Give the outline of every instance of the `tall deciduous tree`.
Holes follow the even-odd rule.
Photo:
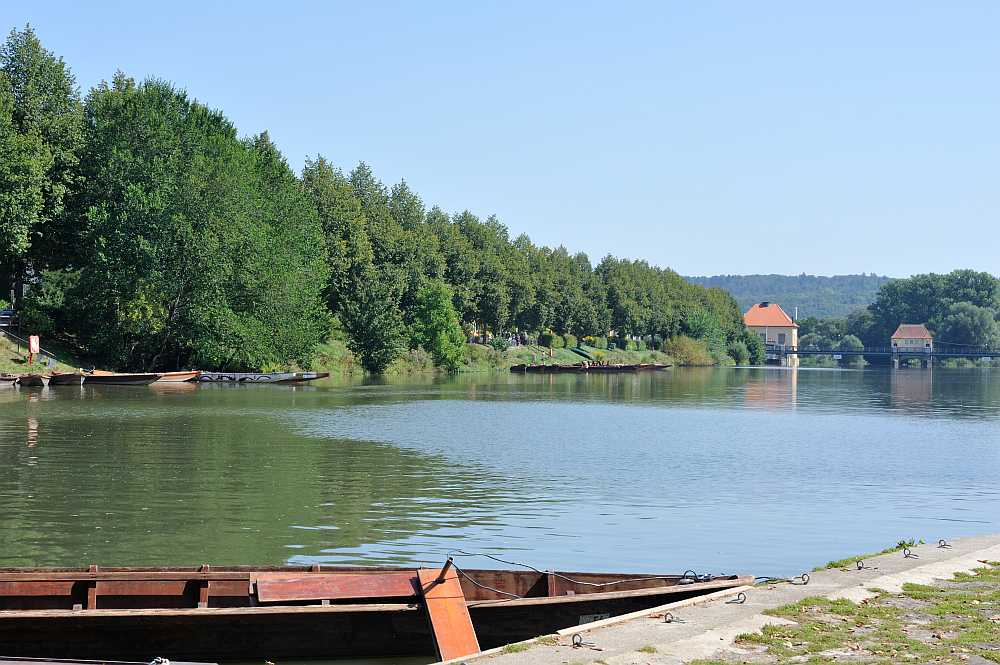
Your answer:
[[[411,327],[411,346],[415,347],[419,346],[430,352],[436,364],[453,372],[458,369],[464,356],[465,338],[452,302],[452,292],[442,281],[432,281],[420,289]]]
[[[15,180],[6,186],[7,193],[16,192],[5,201],[8,206],[16,206],[16,212],[8,208],[8,219],[16,218],[18,244],[13,249],[22,270],[29,261],[36,269],[63,265],[73,260],[78,228],[73,217],[67,214],[66,203],[77,180],[78,155],[83,141],[83,119],[82,108],[74,77],[64,61],[44,48],[33,29],[28,25],[23,31],[12,30],[0,48],[0,85],[6,108],[3,131],[7,136],[3,141],[12,161],[6,168]],[[27,228],[27,242],[23,241]]]
[[[197,103],[165,82],[152,80],[139,85],[119,73],[111,85],[101,84],[87,99],[88,139],[82,162],[87,184],[81,195],[89,228],[85,250],[86,264],[74,295],[81,327],[75,332],[90,348],[117,366],[158,368],[186,364],[235,369],[258,369],[292,361],[308,364],[315,346],[329,328],[321,296],[327,275],[322,230],[315,211],[295,177],[265,134],[242,142],[226,117]]]
[[[324,232],[327,258],[330,274],[327,292],[327,300],[330,310],[335,313],[339,310],[343,301],[351,297],[351,285],[373,263],[373,252],[366,228],[366,222],[361,203],[355,195],[350,182],[339,169],[334,168],[322,155],[314,159],[307,159],[302,174],[302,185],[317,210]]]
[[[10,272],[22,262],[28,251],[33,231],[41,221],[45,204],[46,174],[52,163],[51,154],[45,147],[40,137],[35,133],[24,134],[18,131],[13,119],[14,98],[5,73],[0,71],[0,269]],[[6,296],[6,291],[0,291],[0,297]]]
[[[382,374],[405,349],[405,325],[398,305],[401,288],[394,280],[396,276],[392,271],[370,268],[353,280],[352,297],[342,303],[339,316],[348,337],[347,346],[359,359],[363,367],[371,373]]]

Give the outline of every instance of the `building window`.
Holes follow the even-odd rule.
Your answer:
[[[779,333],[778,336],[778,344],[781,345],[785,345],[786,343],[786,334],[784,333]]]

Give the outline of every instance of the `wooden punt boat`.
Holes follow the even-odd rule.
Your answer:
[[[157,373],[119,373],[99,371],[86,374],[84,380],[84,385],[147,385],[157,381],[161,375]]]
[[[294,383],[311,381],[326,378],[330,376],[329,372],[295,372],[293,378],[280,380],[278,383]]]
[[[227,383],[277,383],[289,381],[293,381],[295,376],[295,372],[254,373],[242,372],[201,372],[198,380],[202,382]]]
[[[48,377],[40,374],[23,374],[18,377],[18,385],[26,387],[44,387],[47,383]]]
[[[12,386],[16,384],[19,378],[15,375],[5,374],[0,374],[0,387],[7,386]]]
[[[175,659],[271,659],[436,655],[442,659],[458,657],[587,622],[752,583],[751,577],[725,576],[611,574],[497,570],[461,570],[449,560],[441,569],[323,567],[277,568],[220,567],[178,568],[0,569],[0,652],[47,658],[109,658],[148,661],[155,656]]]
[[[82,384],[84,376],[81,372],[60,372],[54,373],[49,377],[49,386],[68,385],[74,385],[78,386]]]
[[[192,370],[190,371],[177,371],[161,373],[160,378],[155,382],[160,383],[178,383],[197,380],[201,373],[199,370]]]

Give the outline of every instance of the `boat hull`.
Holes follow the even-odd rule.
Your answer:
[[[120,374],[98,374],[86,375],[84,378],[84,385],[147,385],[153,383],[159,379],[160,374],[154,373]]]
[[[208,573],[172,570],[143,572],[132,569],[96,573],[0,570],[0,652],[44,658],[139,660],[148,662],[157,656],[172,659],[269,660],[297,658],[380,657],[434,655],[434,641],[425,609],[410,580],[417,571],[402,569],[269,569],[265,571],[213,568]],[[620,578],[611,574],[566,573],[580,583],[562,581],[552,574],[517,571],[462,571],[481,585],[508,590],[522,598],[505,598],[463,581],[463,594],[481,650],[500,646],[602,618],[648,608],[753,582],[751,578],[733,576],[684,585],[680,576],[646,577],[632,574],[619,591],[591,592],[586,585]],[[321,605],[318,586],[335,596]]]
[[[21,375],[18,380],[18,385],[26,387],[44,387],[47,383],[47,377],[35,374],[28,374],[26,375]]]
[[[196,380],[202,372],[194,370],[196,371],[179,371],[162,373],[160,377],[156,382],[159,383],[181,383]]]
[[[83,379],[83,375],[79,373],[58,373],[50,376],[49,381],[49,386],[66,385],[74,385],[78,386],[82,384]]]
[[[355,658],[434,655],[434,643],[423,608],[417,604],[381,603],[363,606],[302,607],[299,613],[273,613],[266,608],[196,609],[177,610],[174,614],[154,615],[137,610],[101,616],[99,611],[76,611],[74,616],[43,617],[0,618],[0,651],[35,657],[130,660],[151,661],[155,656],[177,659],[245,660],[307,658]],[[641,610],[706,593],[701,588],[672,594],[589,600],[581,602],[525,605],[513,602],[501,605],[470,606],[469,611],[481,649],[488,649],[546,634],[600,618]]]
[[[295,372],[293,378],[281,380],[277,383],[295,383],[312,381],[327,378],[330,376],[329,372]]]
[[[295,372],[257,373],[227,372],[202,372],[198,379],[201,382],[218,383],[278,383],[294,380]]]

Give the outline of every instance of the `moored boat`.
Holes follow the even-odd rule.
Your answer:
[[[751,577],[723,576],[571,573],[512,570],[461,570],[449,560],[442,569],[321,567],[279,568],[218,567],[180,568],[0,569],[0,651],[44,658],[111,658],[149,661],[154,655],[169,658],[272,660],[280,658],[390,657],[408,655],[465,655],[602,618],[654,607],[674,601],[753,583]]]
[[[295,372],[289,372],[259,373],[245,372],[201,372],[198,380],[202,382],[229,383],[278,383],[294,380]]]
[[[157,373],[118,373],[98,371],[97,372],[89,373],[84,376],[84,385],[147,385],[156,381],[161,375]]]
[[[49,386],[66,385],[74,385],[78,386],[82,384],[84,376],[81,372],[58,372],[52,374],[49,378]]]
[[[19,378],[15,375],[5,374],[0,374],[0,387],[7,386],[14,386],[17,382]]]
[[[23,374],[18,377],[18,385],[26,387],[44,387],[48,381],[48,377],[40,374]]]
[[[201,373],[199,370],[190,370],[188,371],[181,371],[163,372],[157,380],[157,383],[178,383],[197,380]]]
[[[322,379],[330,376],[329,372],[295,372],[293,377],[289,379],[283,379],[276,382],[281,383],[291,383],[304,382]]]

